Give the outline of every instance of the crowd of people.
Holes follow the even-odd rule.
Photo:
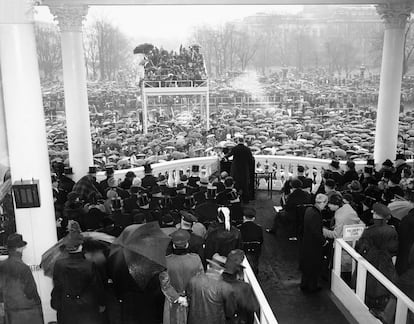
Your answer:
[[[138,94],[134,87],[116,84],[91,84],[88,89],[89,95],[92,143],[95,163],[103,171],[107,165],[112,165],[117,169],[131,168],[158,161],[166,161],[191,157],[221,155],[224,148],[235,146],[235,134],[244,135],[254,154],[283,155],[361,160],[368,158],[373,154],[376,111],[375,104],[378,94],[378,81],[374,78],[353,89],[355,82],[361,82],[359,78],[347,79],[339,85],[334,82],[320,82],[325,76],[315,73],[291,73],[285,78],[279,75],[260,78],[260,82],[263,92],[273,104],[255,105],[254,94],[237,88],[232,78],[210,81],[210,102],[217,102],[210,106],[210,129],[206,130],[199,103],[195,101],[178,104],[174,98],[165,98],[157,105],[149,108],[149,123],[148,134],[143,135],[142,114],[134,109],[140,103]],[[57,117],[50,116],[46,121],[47,125],[50,158],[66,160],[68,156],[65,119],[58,113]],[[414,133],[411,128],[414,118],[412,109],[402,109],[400,116],[398,150],[409,157],[413,156]],[[44,100],[49,112],[54,111],[53,107],[63,109],[63,89],[54,88],[45,93]],[[407,78],[403,82],[403,104],[409,107],[413,102],[413,82]],[[182,47],[181,52],[190,55],[191,51]],[[223,97],[229,99],[230,103],[220,102]]]
[[[302,281],[300,287],[306,293],[318,292],[320,288],[319,283],[320,278],[329,276],[333,254],[333,240],[344,237],[344,226],[362,224],[366,226],[355,247],[360,254],[412,299],[414,298],[414,262],[414,177],[412,166],[408,165],[403,154],[397,154],[394,162],[388,159],[383,162],[380,170],[375,170],[372,160],[368,160],[362,174],[357,172],[353,161],[346,162],[346,170],[341,170],[338,160],[332,160],[328,169],[324,171],[323,180],[319,185],[315,185],[313,179],[308,177],[303,166],[298,166],[297,175],[285,182],[281,203],[284,209],[276,215],[273,228],[266,229],[270,233],[277,234],[282,226],[290,240],[299,240],[300,249],[300,268],[302,272]],[[373,314],[384,323],[393,323],[395,312],[396,299],[376,278],[368,274],[365,301]],[[341,276],[348,285],[355,289],[356,274],[352,267],[351,257],[344,252],[341,262]],[[414,321],[410,314],[409,323]],[[396,263],[392,262],[396,256]]]
[[[235,187],[235,180],[226,172],[208,176],[205,170],[196,165],[191,168],[191,174],[180,174],[179,183],[169,184],[164,175],[154,176],[150,164],[145,165],[145,177],[139,178],[131,171],[126,174],[124,181],[119,184],[114,180],[114,168],[106,168],[106,179],[96,182],[96,167],[90,167],[89,173],[75,183],[72,179],[72,170],[61,163],[56,165],[52,179],[57,229],[59,241],[57,250],[60,256],[51,258],[55,262],[51,273],[54,285],[51,297],[51,305],[57,312],[58,323],[149,323],[223,323],[253,323],[253,315],[259,307],[251,286],[243,281],[243,261],[245,256],[249,259],[255,272],[258,273],[258,263],[263,236],[262,228],[255,223],[255,209],[242,206],[242,199]],[[0,289],[5,305],[7,324],[22,323],[31,316],[36,324],[42,320],[40,301],[30,270],[20,259],[25,243],[21,235],[13,234],[8,238],[9,258],[0,263]],[[142,259],[136,260],[126,254],[116,254],[118,246],[127,247],[130,252],[140,248],[130,242],[136,225],[147,239],[161,230],[168,243],[162,248],[163,237],[157,240],[156,245],[165,260],[162,266],[154,268],[153,261],[145,265]],[[84,238],[91,232],[103,233],[115,238],[111,246]],[[46,271],[48,267],[47,260],[40,266]],[[30,288],[23,301],[18,298]],[[154,245],[149,245],[150,251],[155,250]]]
[[[205,69],[203,56],[200,51],[200,47],[197,45],[190,46],[187,48],[181,45],[178,52],[173,51],[169,51],[155,47],[146,55],[148,60],[148,61],[145,65],[145,80],[152,81],[199,81],[208,79]],[[166,86],[169,86],[167,82]]]

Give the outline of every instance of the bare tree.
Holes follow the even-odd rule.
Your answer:
[[[405,32],[404,39],[404,49],[403,72],[403,76],[408,72],[412,59],[412,55],[414,52],[414,17],[410,17],[412,18],[408,21],[408,25]]]
[[[119,72],[127,66],[132,64],[132,44],[124,34],[106,18],[98,18],[91,24],[86,33],[85,44],[88,66],[91,71],[94,78],[97,76],[97,71],[99,71],[99,78],[102,80],[114,80]]]
[[[251,60],[252,60],[258,49],[260,40],[258,36],[251,33],[249,31],[246,27],[242,29],[237,31],[236,34],[236,55],[239,60],[241,70],[244,71],[248,65]]]
[[[39,67],[43,79],[48,80],[54,80],[62,67],[61,50],[61,44],[60,35],[58,29],[55,25],[47,23],[42,23],[36,22],[35,27],[35,33],[37,48],[37,52]]]

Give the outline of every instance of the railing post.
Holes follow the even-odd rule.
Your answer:
[[[335,240],[334,257],[333,265],[333,269],[334,273],[338,276],[340,276],[341,270],[341,263],[342,247],[338,241],[339,240]]]
[[[357,272],[356,291],[357,296],[361,299],[361,301],[365,302],[366,281],[367,277],[367,270],[364,264],[363,263],[363,258],[359,258],[361,259],[358,259]]]
[[[408,308],[406,304],[399,298],[397,298],[396,312],[395,319],[395,324],[404,324],[407,322],[407,318]]]

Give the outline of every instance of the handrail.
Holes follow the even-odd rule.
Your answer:
[[[335,247],[333,267],[333,271],[340,279],[341,267],[341,262],[342,250],[345,250],[353,259],[357,261],[357,282],[355,295],[364,303],[365,298],[367,271],[369,273],[385,287],[389,291],[397,298],[397,306],[395,320],[395,324],[406,324],[408,309],[414,314],[414,302],[378,270],[357,252],[347,243],[342,239],[335,239]]]
[[[255,323],[260,324],[278,324],[274,314],[261,288],[251,267],[246,257],[243,262],[243,266],[245,267],[244,272],[244,280],[252,286],[254,292],[260,306],[259,314],[255,314]]]

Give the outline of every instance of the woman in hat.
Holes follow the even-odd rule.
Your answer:
[[[356,245],[355,249],[368,261],[374,266],[390,280],[394,283],[397,276],[395,268],[391,258],[397,254],[399,245],[398,239],[398,235],[394,227],[387,224],[387,221],[391,215],[390,209],[386,206],[380,203],[375,203],[372,208],[373,212],[373,225],[366,227]],[[379,282],[369,274],[367,276],[366,303],[369,308],[383,309],[390,296],[388,290],[379,283]]]
[[[10,235],[7,240],[7,247],[10,254],[6,260],[0,262],[0,298],[4,304],[6,324],[20,324],[24,323],[39,324],[43,324],[43,316],[41,302],[33,276],[29,266],[22,261],[23,248],[28,244],[23,240],[22,235],[16,233]]]

